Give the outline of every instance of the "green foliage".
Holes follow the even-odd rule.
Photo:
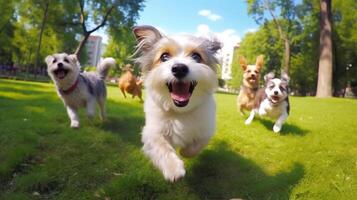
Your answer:
[[[231,199],[235,198],[246,199],[356,199],[357,193],[355,188],[357,181],[356,154],[357,136],[355,131],[357,100],[331,98],[327,99],[305,98],[291,97],[292,112],[279,135],[272,132],[273,121],[267,119],[255,119],[250,126],[243,125],[246,117],[241,117],[236,111],[236,95],[216,94],[217,108],[217,131],[207,147],[196,157],[184,160],[186,169],[186,177],[174,184],[166,182],[160,173],[144,155],[141,149],[140,132],[144,123],[144,115],[142,105],[138,100],[126,99],[120,94],[117,87],[108,87],[108,120],[102,124],[97,117],[92,122],[86,118],[84,109],[80,112],[81,128],[76,130],[69,128],[69,120],[63,104],[57,95],[53,84],[4,80],[0,78],[0,113],[7,113],[0,115],[0,199],[160,199]]]

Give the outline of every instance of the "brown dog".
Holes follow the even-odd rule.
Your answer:
[[[248,110],[249,111],[254,108],[255,97],[257,92],[259,88],[259,82],[261,70],[263,66],[264,61],[264,57],[263,55],[259,55],[256,60],[256,64],[254,65],[248,65],[246,59],[243,57],[240,58],[240,64],[242,67],[244,71],[243,78],[243,83],[240,90],[237,100],[237,105],[239,110],[242,115],[244,114],[244,110]]]
[[[138,96],[141,102],[142,100],[142,94],[141,90],[142,86],[142,80],[134,75],[133,72],[133,70],[130,64],[128,64],[124,67],[123,71],[125,72],[122,75],[119,80],[119,87],[125,98],[126,98],[126,92],[130,94],[132,94],[132,98],[135,98],[133,97]]]

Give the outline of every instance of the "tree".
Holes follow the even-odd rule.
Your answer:
[[[143,0],[125,0],[121,1],[113,0],[95,0],[91,1],[87,0],[78,0],[79,5],[80,9],[80,22],[82,29],[82,38],[75,52],[75,54],[79,57],[81,51],[89,37],[92,33],[103,27],[108,26],[114,28],[118,28],[126,26],[129,27],[133,26],[135,21],[138,16],[138,12],[142,9],[143,5]],[[90,30],[88,29],[87,22],[89,19],[96,26]],[[86,6],[90,8],[93,12],[91,13],[85,10]]]
[[[260,24],[263,19],[268,20],[265,16],[265,11],[267,11],[274,22],[275,26],[279,33],[280,40],[283,41],[284,47],[284,61],[283,68],[286,73],[290,73],[289,72],[291,53],[291,30],[294,24],[293,22],[296,15],[294,2],[291,0],[248,0],[248,14],[253,15],[257,23]],[[279,19],[276,13],[276,10],[280,10],[279,14],[281,19]],[[282,24],[283,18],[286,22]]]
[[[316,97],[332,97],[332,77],[333,63],[332,44],[332,40],[331,33],[332,35],[331,18],[331,0],[320,0],[320,47],[319,66],[317,92]]]
[[[50,4],[50,0],[46,0],[48,1],[44,2],[45,5],[44,6],[43,16],[40,28],[39,38],[38,41],[38,45],[36,50],[35,67],[34,65],[35,73],[35,80],[37,76],[37,70],[39,62],[40,51],[42,42],[42,38],[48,14],[48,9]]]

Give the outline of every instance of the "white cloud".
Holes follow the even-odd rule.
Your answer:
[[[221,16],[217,14],[212,12],[212,11],[204,9],[205,10],[200,10],[198,13],[198,15],[203,16],[207,18],[212,21],[216,21],[222,19],[222,17]]]
[[[244,34],[249,33],[253,33],[257,31],[257,29],[255,28],[248,28],[250,29],[246,29],[244,32]]]
[[[223,49],[231,49],[241,41],[241,39],[236,30],[232,29],[227,29],[221,32],[214,32],[211,30],[210,29],[208,25],[204,24],[201,24],[197,26],[197,31],[195,35],[203,37],[211,38],[214,37],[218,38],[222,43],[223,45]]]

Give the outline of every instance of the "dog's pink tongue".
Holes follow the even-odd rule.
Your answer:
[[[190,83],[188,82],[176,82],[172,84],[172,89],[171,96],[174,100],[181,101],[185,101],[189,100],[189,99],[191,95],[189,91],[190,85]]]
[[[65,74],[65,72],[64,71],[60,71],[60,73],[59,71],[57,76],[60,78],[64,78]]]

